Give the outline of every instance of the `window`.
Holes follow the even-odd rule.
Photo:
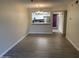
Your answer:
[[[32,12],[32,23],[35,24],[50,24],[50,12],[42,12],[38,11],[36,12]]]

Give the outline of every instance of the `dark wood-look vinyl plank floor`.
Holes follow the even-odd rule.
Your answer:
[[[16,46],[3,56],[3,57],[14,58],[78,58],[79,56],[79,52],[69,43],[67,39],[66,39],[60,34],[55,33],[53,34],[31,34],[29,35],[18,44]]]

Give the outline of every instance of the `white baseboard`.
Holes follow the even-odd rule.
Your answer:
[[[22,37],[16,42],[12,45],[5,51],[0,55],[0,59],[1,58],[9,51],[21,41],[28,35],[25,35]]]
[[[28,32],[31,34],[52,34],[52,32]]]
[[[70,39],[66,37],[68,41],[72,44],[77,51],[79,51],[79,47],[78,47],[70,40],[68,40]]]

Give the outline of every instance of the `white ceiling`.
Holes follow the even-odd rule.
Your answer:
[[[35,2],[39,2],[37,1],[42,2],[55,2],[60,3],[69,2],[73,0],[32,0]]]
[[[37,7],[38,7],[37,4],[41,5],[39,6],[42,7],[40,6],[45,7],[50,7],[57,6],[62,5],[60,6],[64,5],[68,5],[72,0],[33,0],[33,2],[32,2],[29,0],[25,1],[27,0],[20,0],[21,2],[24,1],[26,2],[26,4],[31,6],[32,7],[36,6]]]
[[[39,2],[48,3],[48,2],[51,3],[68,3],[72,1],[72,0],[34,0],[32,1],[37,3],[39,1]],[[0,3],[2,1],[6,2],[9,1],[20,2],[27,3],[31,3],[31,0],[0,0]]]
[[[1,3],[1,1],[8,2],[6,1],[10,2],[9,1],[13,2],[11,1],[16,2],[20,2],[25,4],[28,5],[33,6],[31,7],[36,6],[39,2],[40,6],[46,6],[48,6],[46,7],[55,6],[64,5],[68,5],[68,3],[69,3],[73,0],[33,0],[33,2],[30,1],[32,0],[0,0]]]
[[[46,2],[57,3],[68,3],[72,1],[73,0],[33,0],[33,2],[39,2],[37,1],[42,2]],[[30,0],[14,0],[17,1],[24,2],[28,3],[32,1]]]

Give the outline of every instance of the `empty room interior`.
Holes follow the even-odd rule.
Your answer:
[[[79,0],[0,0],[0,58],[79,58]]]

